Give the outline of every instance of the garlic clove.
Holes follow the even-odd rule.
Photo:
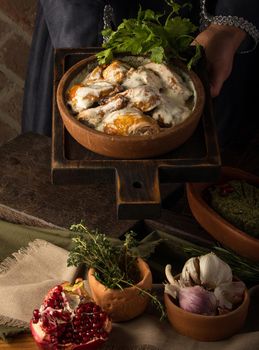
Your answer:
[[[205,255],[199,256],[199,268],[200,268],[199,272],[200,284],[204,286],[209,289],[213,289],[223,283],[227,283],[232,282],[233,274],[232,276],[232,271],[229,265],[222,260],[215,254],[212,252]]]
[[[234,281],[236,282],[223,283],[215,288],[214,293],[215,296],[218,301],[219,308],[231,310],[235,304],[242,302],[244,295],[245,288],[245,284],[241,281]]]
[[[174,278],[172,274],[172,268],[170,264],[167,264],[165,268],[165,274],[167,279],[170,284],[174,285],[174,284],[178,282],[174,279]]]
[[[200,275],[199,269],[200,271],[199,264],[199,259],[198,257],[194,257],[189,259],[188,259],[183,267],[180,277],[180,284],[184,287],[196,285],[199,285],[200,283],[200,279],[199,275]]]
[[[215,315],[217,311],[217,302],[216,297],[213,292],[207,291],[203,287],[196,285],[197,286],[181,288],[179,291],[178,298],[179,302],[179,306],[186,311],[199,314],[206,315]]]
[[[178,297],[179,291],[180,290],[179,286],[170,284],[165,284],[165,287],[164,292],[170,295],[175,299],[179,298]]]

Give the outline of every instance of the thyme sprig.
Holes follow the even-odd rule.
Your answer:
[[[90,230],[81,222],[80,224],[72,225],[70,229],[78,234],[72,238],[73,246],[69,254],[68,261],[67,260],[68,266],[78,266],[81,264],[85,264],[89,268],[95,268],[95,278],[109,289],[121,289],[133,286],[138,289],[141,295],[148,295],[151,299],[153,303],[159,310],[162,318],[165,316],[163,305],[152,291],[139,288],[136,285],[140,278],[139,270],[137,269],[136,260],[138,257],[142,257],[137,249],[138,242],[135,238],[135,233],[131,231],[126,233],[124,241],[112,239],[101,233],[97,230]],[[150,246],[153,250],[154,246]]]

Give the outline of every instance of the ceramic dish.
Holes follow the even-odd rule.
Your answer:
[[[141,280],[136,284],[137,288],[133,286],[122,289],[110,289],[103,285],[95,278],[94,273],[95,270],[93,268],[89,269],[88,274],[88,281],[92,296],[95,302],[105,310],[110,316],[113,322],[117,322],[126,321],[130,320],[142,314],[146,308],[149,301],[149,297],[147,295],[141,294],[139,288],[146,290],[150,290],[152,287],[152,276],[151,271],[147,263],[142,259],[138,259],[138,265],[141,275]]]
[[[247,290],[245,290],[244,299],[241,305],[232,311],[224,315],[208,316],[187,312],[175,304],[173,300],[168,294],[164,293],[164,300],[168,318],[171,324],[176,331],[181,334],[200,341],[218,341],[229,337],[235,334],[241,329],[245,322],[247,315],[249,303],[249,295]]]
[[[193,133],[201,117],[205,101],[205,94],[203,86],[198,76],[193,71],[189,71],[184,66],[178,67],[188,78],[193,86],[195,102],[191,112],[188,118],[181,123],[173,127],[165,128],[160,133],[153,135],[135,136],[125,136],[111,135],[98,131],[87,126],[78,121],[72,114],[66,102],[66,93],[70,86],[80,81],[80,75],[82,80],[83,73],[87,73],[97,65],[96,57],[92,56],[77,63],[66,72],[59,83],[57,91],[57,102],[60,114],[65,126],[68,131],[76,141],[86,148],[94,152],[105,156],[123,159],[133,159],[148,158],[160,155],[168,152],[176,148],[185,142]]]
[[[187,192],[187,196],[190,208],[195,218],[206,231],[224,246],[231,249],[240,255],[257,262],[259,262],[259,239],[255,238],[248,234],[247,234],[231,224],[214,211],[205,200],[204,195],[204,190],[212,184],[206,183],[188,183],[186,186]],[[239,169],[227,167],[223,167],[219,183],[228,180],[244,180],[251,184],[259,186],[259,178],[253,175]]]

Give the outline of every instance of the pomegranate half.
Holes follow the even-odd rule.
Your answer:
[[[108,315],[95,303],[90,298],[84,287],[84,281],[78,278],[73,286],[66,282],[51,289],[46,296],[40,308],[33,311],[33,317],[30,323],[30,328],[34,339],[40,349],[53,350],[93,350],[98,349],[100,345],[108,339],[108,335],[111,330],[112,324]]]

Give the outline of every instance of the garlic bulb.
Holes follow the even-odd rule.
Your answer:
[[[219,307],[223,309],[227,309],[231,310],[234,304],[238,304],[238,303],[242,302],[244,294],[245,288],[245,284],[241,281],[234,281],[236,282],[232,282],[224,283],[216,287],[214,291],[214,295],[215,295],[217,300],[218,300]]]
[[[232,271],[229,265],[227,264],[213,253],[212,252],[205,255],[188,259],[183,267],[182,272],[180,277],[180,281],[181,285],[186,286],[200,285],[204,286],[209,289],[213,289],[222,283],[227,283],[232,281]]]
[[[216,297],[213,292],[207,291],[203,287],[196,285],[197,286],[181,288],[178,295],[179,306],[186,311],[198,314],[209,315],[215,315],[217,311],[217,302]]]
[[[175,278],[172,274],[171,265],[167,265],[165,269],[166,276],[169,283],[165,284],[165,293],[170,295],[179,302],[179,306],[185,310],[194,313],[206,315],[213,315],[226,313],[233,309],[233,305],[237,304],[242,302],[244,295],[245,286],[243,282],[239,281],[233,281],[232,271],[229,265],[211,252],[205,255],[188,259],[185,264],[180,275]]]
[[[200,274],[199,274],[201,285],[203,285],[210,289],[215,289],[219,284],[225,283],[232,282],[233,277],[231,269],[229,265],[222,260],[215,254],[211,252],[205,255],[199,257]]]

